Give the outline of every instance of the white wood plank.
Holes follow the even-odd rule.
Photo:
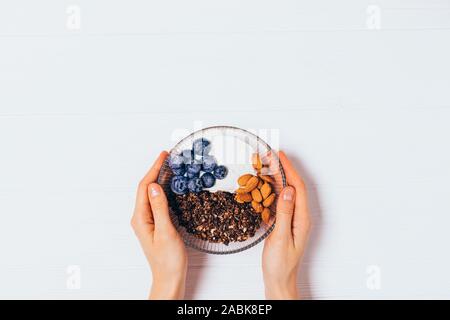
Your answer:
[[[450,50],[447,44],[450,31],[424,31],[411,33],[401,31],[388,33],[380,32],[283,34],[223,36],[216,35],[155,37],[144,39],[137,37],[115,38],[79,37],[73,38],[1,39],[0,64],[0,84],[2,91],[0,98],[0,115],[43,114],[65,114],[192,111],[276,109],[314,109],[346,107],[371,108],[438,108],[450,106],[450,68],[447,62]]]

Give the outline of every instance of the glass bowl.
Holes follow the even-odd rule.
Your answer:
[[[255,235],[242,242],[218,243],[203,240],[188,232],[184,227],[179,224],[178,217],[170,208],[170,215],[174,225],[182,237],[186,245],[203,252],[214,254],[228,254],[240,252],[252,247],[266,238],[274,228],[275,218],[274,214],[277,198],[282,189],[287,185],[283,169],[275,152],[271,152],[271,147],[264,141],[256,135],[248,131],[239,128],[226,126],[215,126],[196,131],[183,139],[175,145],[170,154],[179,154],[184,150],[192,148],[193,141],[199,138],[205,138],[211,142],[212,147],[209,153],[215,157],[219,165],[225,165],[228,169],[228,173],[224,180],[217,180],[215,186],[206,190],[213,192],[221,190],[233,193],[238,188],[237,179],[242,175],[248,173],[256,174],[252,166],[251,159],[252,154],[258,153],[265,163],[271,163],[260,172],[265,175],[270,175],[274,181],[271,188],[277,197],[271,207],[272,214],[268,223],[261,222],[260,228],[256,231]],[[158,182],[169,196],[173,195],[170,185],[173,174],[166,159],[159,174]]]

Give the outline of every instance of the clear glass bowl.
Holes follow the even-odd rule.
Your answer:
[[[251,156],[254,152],[260,154],[264,161],[270,153],[270,167],[262,168],[262,174],[270,175],[275,182],[272,186],[273,191],[277,198],[283,187],[287,186],[283,169],[275,152],[271,152],[271,147],[264,141],[256,135],[248,131],[239,128],[226,126],[215,126],[196,131],[178,142],[170,152],[172,154],[179,154],[184,150],[192,148],[192,144],[194,140],[202,137],[211,141],[212,150],[208,153],[216,157],[218,165],[225,165],[228,169],[228,174],[226,178],[222,180],[217,180],[213,188],[208,189],[211,193],[219,190],[233,192],[238,188],[237,179],[242,175],[248,173],[256,174],[251,163]],[[242,242],[231,242],[227,245],[220,243],[216,243],[203,240],[196,237],[192,234],[187,232],[185,228],[179,224],[177,215],[170,209],[171,218],[174,225],[188,246],[206,253],[217,254],[229,254],[243,251],[257,244],[267,237],[274,228],[275,218],[272,214],[268,224],[262,222],[260,227],[256,232],[254,236]],[[172,193],[170,186],[170,182],[173,174],[166,161],[161,169],[158,179],[158,182],[163,188],[167,194]],[[276,199],[270,209],[275,213]]]

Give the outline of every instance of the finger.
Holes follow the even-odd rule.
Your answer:
[[[154,182],[158,179],[159,172],[164,162],[168,155],[167,151],[162,151],[150,169],[144,177],[139,184],[138,191],[136,199],[136,207],[143,206],[146,208],[149,207],[148,191],[147,193],[149,184]]]
[[[264,166],[261,171],[261,175],[268,175],[275,182],[271,184],[272,191],[279,195],[283,187],[283,176],[280,172],[280,162],[277,155],[276,151],[270,151],[262,156]]]
[[[173,226],[170,218],[167,198],[161,186],[156,183],[151,183],[148,189],[151,207],[153,213],[155,228],[155,230],[167,230],[174,227]]]
[[[280,161],[284,170],[288,184],[294,187],[296,191],[296,201],[294,214],[292,226],[293,230],[294,238],[297,243],[304,243],[307,239],[309,232],[311,223],[308,205],[307,192],[305,184],[301,176],[297,172],[293,165],[287,157],[284,152],[280,151],[279,154]]]
[[[264,166],[261,170],[261,174],[265,175],[269,175],[273,176],[277,175],[278,172],[279,174],[279,168],[280,166],[278,158],[275,152],[271,150],[272,151],[269,151],[265,154],[261,156]]]
[[[283,151],[279,151],[278,155],[282,166],[285,173],[288,184],[294,186],[301,187],[301,189],[305,189],[304,184],[304,182],[302,178],[297,172],[295,168],[291,162]],[[300,191],[302,190],[298,190],[296,191]]]
[[[295,190],[292,186],[288,186],[283,189],[278,198],[276,210],[276,222],[274,231],[276,235],[280,235],[292,237],[292,222],[294,210],[295,198]]]
[[[148,194],[148,185],[154,181],[156,181],[160,169],[166,158],[168,154],[166,151],[163,151],[154,163],[151,168],[139,184],[137,192],[135,209],[134,214],[132,220],[133,227],[136,229],[143,227],[148,227],[148,225],[153,225],[153,220]]]

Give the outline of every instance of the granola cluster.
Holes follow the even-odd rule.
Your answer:
[[[218,243],[223,243],[227,245],[231,242],[236,241],[244,241],[253,236],[260,226],[262,220],[261,215],[256,212],[250,203],[240,203],[235,200],[235,194],[223,191],[218,191],[213,193],[208,191],[202,191],[198,193],[191,192],[181,195],[173,195],[170,200],[170,206],[177,216],[180,225],[186,228],[188,232],[203,240]]]

